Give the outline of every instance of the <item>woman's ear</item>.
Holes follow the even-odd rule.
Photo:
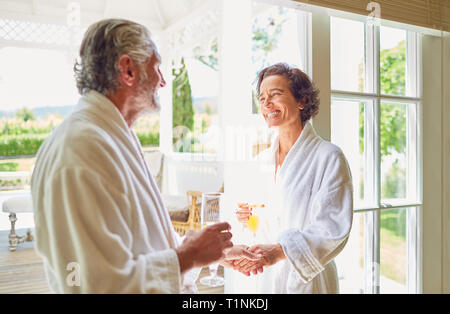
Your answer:
[[[300,110],[304,110],[304,103],[306,103],[306,99],[304,96],[298,103],[298,107]]]

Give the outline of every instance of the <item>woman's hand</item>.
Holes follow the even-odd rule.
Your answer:
[[[236,216],[238,221],[245,225],[246,225],[252,213],[252,211],[248,204],[249,203],[239,203],[238,205],[238,209],[236,212]]]
[[[246,259],[248,260],[255,261],[261,258],[261,255],[251,252],[249,247],[245,245],[234,245],[233,247],[224,250],[225,256],[223,260],[219,263],[223,266],[233,268],[233,265],[236,260]]]
[[[258,260],[251,260],[243,258],[235,261],[233,264],[233,268],[239,271],[244,274],[249,275],[251,273],[256,274],[265,266],[271,266],[282,260],[286,258],[283,250],[280,244],[260,244],[254,246],[250,248],[250,251],[261,256]]]

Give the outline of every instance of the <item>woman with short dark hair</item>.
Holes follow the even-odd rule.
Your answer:
[[[273,167],[276,185],[280,192],[280,201],[273,210],[282,215],[279,226],[282,231],[278,233],[275,243],[254,245],[251,251],[263,255],[259,261],[238,260],[235,264],[235,268],[248,275],[256,273],[266,267],[277,264],[276,276],[268,284],[274,293],[339,293],[338,280],[334,257],[341,252],[348,238],[352,222],[353,207],[351,174],[345,157],[340,148],[318,136],[309,120],[317,114],[319,109],[319,92],[307,75],[300,70],[283,63],[278,63],[262,70],[258,77],[257,91],[259,98],[261,112],[269,128],[278,128],[278,136],[269,149],[260,154],[259,159],[269,163]],[[243,205],[237,213],[239,222],[246,223],[252,210]]]

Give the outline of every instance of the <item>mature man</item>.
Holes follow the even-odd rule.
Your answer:
[[[93,24],[87,31],[80,48],[80,62],[74,66],[79,91],[82,96],[74,111],[53,133],[45,142],[39,151],[31,184],[36,226],[37,250],[43,258],[47,277],[51,288],[54,292],[93,293],[168,293],[195,292],[195,280],[198,274],[198,268],[223,258],[225,249],[232,255],[253,254],[241,249],[232,249],[230,226],[226,223],[219,223],[199,232],[187,236],[180,246],[156,184],[145,163],[140,143],[131,128],[141,114],[160,110],[157,95],[158,89],[166,85],[159,67],[161,59],[147,29],[141,25],[126,20],[110,19]]]

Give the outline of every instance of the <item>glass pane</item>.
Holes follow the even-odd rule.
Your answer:
[[[255,15],[252,22],[252,63],[254,80],[252,89],[253,93],[253,113],[259,113],[259,104],[255,93],[258,73],[267,66],[282,62],[304,69],[300,44],[304,44],[298,40],[294,40],[300,37],[301,30],[297,22],[298,10],[257,2],[253,2],[253,11]]]
[[[390,200],[406,199],[407,183],[407,114],[408,106],[403,104],[382,103],[380,110],[380,143],[381,165],[381,195],[382,201],[389,203]]]
[[[407,275],[407,262],[406,219],[407,209],[397,209],[395,210],[382,210],[380,217],[380,289],[380,293],[408,293],[406,281]]]
[[[357,213],[354,215],[352,229],[349,238],[345,247],[341,253],[335,258],[338,273],[340,292],[345,294],[349,293],[353,294],[358,293],[356,294],[364,293],[364,229],[364,214]]]
[[[386,27],[380,27],[380,74],[381,94],[392,95],[406,95],[406,61],[407,57],[406,53],[407,39],[407,31]]]
[[[364,151],[365,127],[364,120],[366,103],[361,101],[349,100],[341,100],[333,99],[331,107],[331,141],[342,149],[349,164],[352,175],[354,194],[354,202],[355,208],[362,207],[365,199],[364,192],[364,176],[365,168]]]
[[[366,78],[365,51],[365,25],[361,22],[338,18],[331,17],[331,85],[333,90],[351,91],[358,92],[371,92],[367,86],[369,82]]]

